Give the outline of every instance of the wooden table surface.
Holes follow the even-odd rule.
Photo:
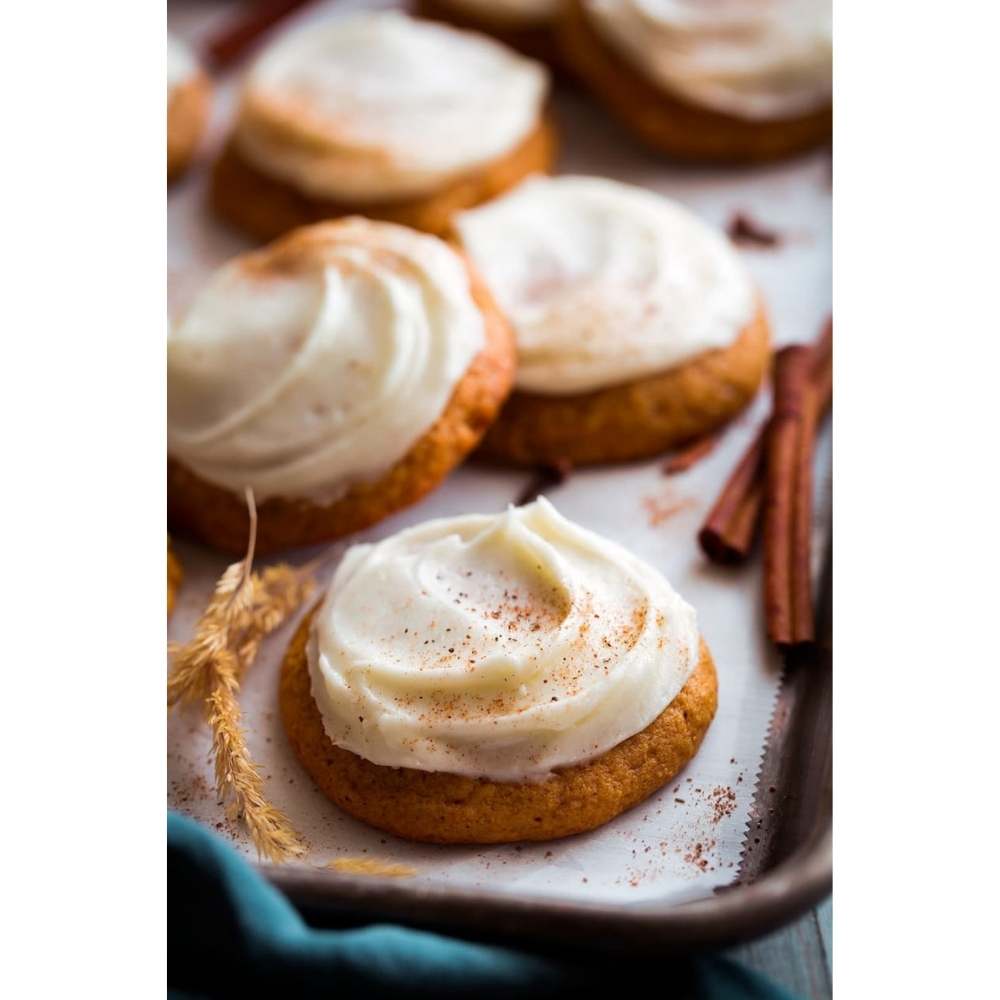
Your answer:
[[[759,940],[733,948],[727,954],[783,987],[795,997],[805,1000],[829,1000],[832,995],[832,900],[828,899],[795,923]]]

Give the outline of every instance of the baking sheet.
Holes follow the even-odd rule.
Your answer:
[[[700,752],[681,776],[647,802],[597,831],[548,844],[472,848],[413,845],[374,830],[344,815],[316,791],[286,745],[275,701],[280,660],[294,623],[272,636],[246,677],[241,697],[251,751],[267,779],[267,795],[290,816],[311,847],[304,865],[321,866],[336,858],[369,858],[411,866],[417,872],[406,884],[450,884],[502,893],[613,902],[648,900],[679,902],[705,897],[736,879],[755,784],[782,666],[764,639],[759,561],[738,571],[711,566],[699,555],[694,534],[728,473],[767,410],[762,397],[731,428],[713,453],[684,475],[664,477],[661,460],[577,473],[547,494],[563,514],[622,543],[659,568],[695,609],[719,669],[719,711]],[[740,250],[767,300],[777,344],[813,339],[831,308],[829,153],[820,152],[786,165],[748,170],[699,170],[668,166],[641,150],[581,94],[557,93],[554,111],[564,139],[559,172],[602,174],[646,186],[683,202],[708,221],[723,227],[737,210],[777,231],[783,239],[776,248]],[[204,163],[169,195],[168,301],[173,316],[184,308],[210,269],[250,245],[212,220],[205,210],[205,164],[229,122],[237,75],[220,80]],[[174,712],[168,724],[168,804],[219,830],[252,856],[246,836],[226,820],[214,793],[207,731],[196,712]],[[521,492],[530,475],[467,464],[426,500],[351,540],[374,540],[431,517],[500,510]],[[178,540],[185,576],[169,631],[172,639],[186,640],[227,558]],[[170,30],[195,43],[236,5],[171,5]],[[341,2],[310,8],[302,19],[339,15],[365,4]],[[825,502],[817,506],[817,531],[829,522]],[[321,550],[313,549],[288,554],[297,563]],[[829,493],[821,474],[818,493],[825,500]]]

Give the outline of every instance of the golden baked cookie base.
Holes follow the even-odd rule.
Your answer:
[[[357,483],[341,499],[326,505],[305,499],[270,498],[258,505],[257,552],[261,554],[334,539],[362,529],[415,502],[436,487],[477,444],[499,410],[513,384],[516,356],[513,334],[478,275],[467,261],[472,296],[484,318],[485,344],[456,387],[439,419],[394,466],[373,482]],[[247,543],[249,520],[244,498],[201,478],[178,461],[168,459],[168,516],[171,529],[189,533],[222,551],[243,553]]]
[[[176,593],[179,588],[183,578],[182,568],[170,545],[168,537],[167,548],[167,608],[168,618],[172,611],[175,603]]]
[[[770,357],[770,330],[763,307],[730,347],[705,353],[660,375],[579,395],[563,396],[514,392],[485,437],[479,453],[491,459],[517,464],[534,465],[567,461],[575,465],[636,460],[649,457],[706,434],[730,420],[750,402],[764,378]]]
[[[554,127],[546,120],[541,120],[535,130],[512,152],[454,181],[437,193],[410,199],[378,202],[350,203],[312,197],[290,184],[260,171],[241,156],[231,138],[214,166],[209,198],[213,209],[221,218],[260,240],[269,240],[300,226],[338,217],[361,214],[369,218],[393,222],[438,235],[447,232],[451,218],[457,213],[491,199],[512,187],[529,174],[549,171],[554,161],[556,142]]]
[[[564,5],[564,13],[558,29],[558,40],[564,62],[625,125],[648,145],[675,158],[698,162],[739,163],[771,161],[801,152],[829,140],[832,130],[832,108],[828,105],[807,115],[775,121],[746,120],[695,105],[656,86],[604,42],[588,22],[580,0],[572,0]]]
[[[718,678],[707,645],[702,643],[699,665],[679,694],[649,726],[591,762],[560,770],[543,783],[506,783],[436,772],[379,766],[330,743],[311,691],[306,649],[312,613],[305,618],[292,640],[282,666],[279,697],[282,720],[292,748],[322,792],[351,815],[389,833],[412,840],[444,844],[484,844],[555,839],[599,827],[640,802],[671,780],[695,754],[716,711]]]
[[[206,127],[210,108],[211,84],[207,76],[200,72],[177,87],[169,100],[167,112],[167,177],[169,182],[178,178],[189,166]]]
[[[469,11],[453,5],[444,0],[416,0],[411,5],[415,16],[446,23],[458,28],[488,34],[505,44],[527,56],[549,64],[558,64],[559,52],[555,41],[554,24],[545,23],[525,26],[516,26],[501,18],[478,17]]]

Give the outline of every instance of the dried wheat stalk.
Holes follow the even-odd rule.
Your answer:
[[[257,575],[252,570],[256,532],[256,511],[252,491],[246,491],[250,519],[250,534],[246,558],[229,566],[222,575],[189,643],[172,646],[173,667],[167,682],[167,706],[201,701],[213,734],[212,748],[217,788],[229,817],[243,822],[259,854],[275,862],[304,855],[305,846],[285,815],[267,801],[259,768],[250,756],[241,722],[238,694],[240,677],[254,659],[264,637],[282,624],[310,595],[314,589],[313,564],[297,569],[285,564],[269,567]]]

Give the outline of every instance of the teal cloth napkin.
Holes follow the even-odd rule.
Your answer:
[[[550,958],[502,947],[467,942],[427,932],[383,924],[324,930],[308,925],[286,898],[219,837],[186,817],[171,813],[168,818],[168,985],[171,997],[310,997],[351,998],[542,997],[607,995],[614,1000],[631,989],[638,1000],[655,984],[657,996],[718,1000],[793,1000],[787,993],[750,970],[724,957],[695,957],[683,960],[642,961],[620,958],[598,960],[583,953],[571,960]]]

